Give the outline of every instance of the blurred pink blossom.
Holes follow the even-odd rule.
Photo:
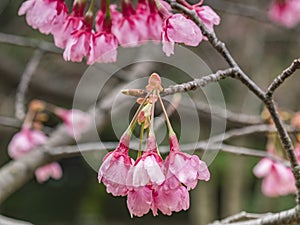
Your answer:
[[[263,158],[254,168],[253,171],[256,176],[260,178],[263,178],[262,185],[262,192],[267,196],[271,197],[275,197],[289,194],[297,192],[296,191],[295,182],[291,169],[278,162],[276,162],[272,160],[267,158]]]
[[[291,28],[296,26],[300,21],[300,1],[298,0],[276,0],[271,3],[269,11],[269,15],[270,19],[284,26]]]
[[[90,114],[77,109],[67,110],[59,108],[55,111],[58,116],[62,119],[70,136],[77,138],[78,138],[82,135],[81,134],[88,130],[90,126],[92,121],[90,120],[92,119]]]
[[[47,137],[43,132],[36,130],[32,130],[28,128],[23,128],[22,130],[14,135],[8,146],[8,154],[9,154],[11,158],[16,159],[20,158],[23,155],[27,153],[37,146],[45,143],[47,139]]]
[[[58,180],[59,179],[62,177],[62,171],[61,167],[57,162],[53,162],[38,168],[37,170],[36,168],[35,174],[36,178],[39,183],[42,183],[46,181],[51,178]]]
[[[28,128],[23,128],[21,131],[14,135],[14,136],[9,144],[8,148],[8,152],[11,158],[16,159],[17,159],[31,151],[34,148],[45,143],[47,141],[47,137],[43,132],[36,130],[32,130]],[[60,166],[57,162],[54,162],[43,166],[36,169],[35,173],[37,181],[41,183],[46,181],[50,178],[56,179],[60,179],[62,176],[62,170]]]

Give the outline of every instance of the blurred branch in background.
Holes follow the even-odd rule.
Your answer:
[[[17,89],[15,104],[15,115],[17,119],[23,120],[25,116],[26,112],[25,107],[25,95],[32,77],[34,74],[44,54],[43,50],[37,49],[29,61],[21,77],[21,79],[19,85]]]
[[[21,126],[21,121],[17,119],[9,117],[1,116],[0,117],[0,125],[9,127],[18,128],[18,130]]]
[[[19,220],[14,219],[0,215],[0,224],[3,225],[34,225],[31,223]]]
[[[239,3],[241,2],[235,2],[214,0],[210,0],[209,3],[214,9],[228,13],[246,17],[262,22],[267,23],[272,23],[267,16],[265,11],[262,10],[256,7],[252,6],[248,4],[244,4],[247,2]]]
[[[48,52],[61,54],[63,52],[59,49],[52,43],[36,39],[24,37],[16,35],[1,33],[0,31],[0,43],[10,44],[13,45],[25,47],[37,48],[43,51]]]

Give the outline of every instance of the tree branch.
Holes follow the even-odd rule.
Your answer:
[[[197,88],[206,86],[209,83],[216,82],[231,76],[235,74],[236,73],[236,69],[232,68],[231,68],[224,70],[220,70],[215,73],[207,75],[197,79],[184,83],[176,85],[173,85],[169,87],[164,89],[161,93],[161,96],[171,95],[172,94],[181,92],[185,92],[197,89]]]
[[[271,98],[275,90],[281,86],[279,85],[282,85],[286,79],[290,77],[297,69],[300,69],[300,59],[295,59],[292,64],[279,75],[278,75],[270,85],[267,90],[266,94],[267,98]]]
[[[278,225],[282,225],[295,224],[300,222],[299,211],[300,210],[296,207],[294,208],[276,213],[271,213],[255,214],[243,212],[240,213],[229,217],[219,221],[215,221],[209,225],[223,225],[227,224],[234,225],[271,225],[269,224]]]

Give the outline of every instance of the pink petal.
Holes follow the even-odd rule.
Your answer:
[[[263,177],[267,175],[271,170],[273,163],[273,161],[267,158],[262,158],[264,159],[260,160],[258,164],[254,167],[253,172],[255,175],[255,176],[259,177]]]
[[[136,216],[140,217],[148,213],[150,209],[153,202],[152,190],[150,187],[144,186],[146,187],[141,187],[137,189],[133,190],[128,193],[127,200],[127,206],[131,215],[131,217]]]

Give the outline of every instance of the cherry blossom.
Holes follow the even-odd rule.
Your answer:
[[[263,178],[262,185],[262,191],[266,196],[273,197],[290,194],[296,192],[295,181],[292,172],[290,168],[284,166],[283,164],[279,163],[267,158],[263,158],[254,168],[253,171],[256,176],[260,178]]]
[[[77,31],[86,27],[86,30],[88,30],[84,17],[84,12],[86,5],[86,1],[82,1],[78,0],[80,1],[74,1],[74,2],[71,14],[67,17],[62,25],[60,24],[55,25],[51,31],[53,35],[54,39],[55,45],[63,49],[67,47],[67,42],[72,38],[72,34]],[[80,36],[78,32],[77,34],[69,45],[69,48],[71,47],[71,44],[74,45],[75,40]],[[72,49],[69,49],[68,51],[68,55],[70,55]],[[68,60],[66,53],[63,53],[65,54],[64,58]]]
[[[47,141],[47,136],[42,132],[38,130],[33,130],[26,127],[24,127],[21,131],[14,135],[14,136],[9,144],[8,148],[8,152],[10,156],[14,159],[17,159],[26,154],[32,150],[36,147],[43,144]],[[41,183],[46,181],[50,178],[56,179],[60,179],[62,176],[62,170],[60,166],[57,162],[52,162],[54,163],[47,164],[43,166],[36,169],[35,173],[37,181]]]
[[[39,183],[42,183],[46,181],[51,178],[58,180],[59,179],[62,177],[62,171],[61,166],[56,162],[52,162],[54,163],[50,163],[36,169],[35,174],[36,178]]]
[[[171,178],[165,180],[165,182],[156,189],[153,195],[154,195],[154,203],[155,209],[151,209],[155,212],[152,214],[156,215],[157,214],[155,208],[159,209],[162,213],[166,215],[171,215],[173,211],[174,212],[178,212],[182,210],[187,210],[190,206],[188,189],[181,185],[180,182],[175,177],[171,177]]]
[[[201,161],[196,155],[191,155],[184,153],[180,150],[177,137],[174,135],[169,138],[170,142],[170,153],[165,161],[165,166],[167,169],[167,178],[174,176],[182,183],[186,186],[188,190],[195,188],[198,182],[198,180],[202,180],[207,181],[210,179],[210,174],[205,162]]]
[[[147,185],[137,188],[136,188],[128,192],[127,201],[127,206],[130,213],[131,217],[136,216],[140,217],[148,213],[153,205],[153,190],[151,185]]]
[[[270,6],[269,13],[269,15],[270,19],[284,26],[291,28],[296,26],[300,21],[300,1],[298,0],[274,0]]]
[[[183,43],[190,46],[198,46],[201,41],[203,37],[199,27],[192,21],[181,14],[173,14],[166,18],[164,22],[162,35],[163,49],[167,56],[169,56],[174,53],[174,43]]]
[[[23,155],[27,153],[37,146],[45,143],[47,139],[47,136],[42,132],[38,130],[33,130],[25,127],[19,132],[14,135],[8,146],[8,152],[10,156],[14,159],[18,159],[19,158]]]
[[[99,183],[103,182],[107,189],[106,189],[108,193],[112,193],[112,195],[117,196],[124,196],[128,194],[127,180],[128,174],[134,162],[128,155],[130,137],[131,136],[125,133],[121,138],[118,147],[113,151],[109,153],[104,157],[103,162],[99,170],[98,175],[98,179]]]
[[[162,157],[158,155],[157,151],[156,142],[155,136],[151,135],[150,135],[147,140],[147,147],[142,156],[137,159],[134,165],[129,172],[128,183],[134,187],[139,187],[144,186],[148,184],[157,185],[159,185],[163,183],[165,179],[162,166],[163,166],[163,162]]]
[[[90,114],[77,109],[68,110],[59,108],[58,107],[55,111],[55,112],[63,121],[70,136],[77,138],[79,138],[83,132],[84,133],[90,127],[91,123],[91,118]]]
[[[50,34],[55,26],[61,26],[64,22],[68,12],[67,8],[63,0],[28,0],[23,3],[18,12],[18,15],[22,15],[26,14],[26,19],[27,23],[35,29],[39,29],[40,33]]]
[[[96,25],[97,29],[97,33],[96,34],[91,36],[90,46],[90,50],[87,63],[90,65],[96,62],[102,63],[115,62],[117,58],[117,51],[118,43],[117,39],[113,33],[111,32],[112,22],[111,18],[105,18],[105,10],[104,12],[100,10],[97,15],[97,21]],[[113,6],[111,10],[115,10]]]

